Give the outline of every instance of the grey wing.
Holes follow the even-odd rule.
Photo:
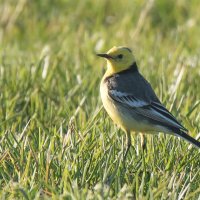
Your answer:
[[[184,128],[168,110],[161,104],[150,85],[144,78],[140,79],[140,87],[141,89],[138,88],[136,84],[135,79],[128,79],[128,85],[125,85],[121,87],[119,87],[121,81],[122,82],[123,81],[121,76],[120,82],[119,80],[115,80],[115,84],[109,89],[108,94],[112,99],[118,102],[122,106],[126,107],[130,110],[128,111],[134,112],[150,121],[155,124],[163,126],[170,129],[177,128],[183,130],[187,132],[187,129]],[[124,85],[125,81],[125,79],[123,83]]]

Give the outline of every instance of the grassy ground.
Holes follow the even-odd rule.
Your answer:
[[[200,195],[200,152],[195,148],[188,149],[189,144],[172,136],[162,135],[147,135],[147,152],[142,152],[138,137],[133,135],[132,140],[133,144],[124,169],[122,161],[124,134],[115,127],[103,109],[99,94],[99,83],[104,70],[105,62],[95,56],[95,52],[104,52],[115,45],[124,45],[133,49],[140,70],[151,83],[157,94],[169,110],[189,129],[192,136],[197,137],[200,131],[200,39],[200,6],[198,0],[168,0],[126,1],[86,0],[78,1],[62,0],[54,1],[9,0],[0,2],[0,195],[2,199],[112,199],[198,199]]]

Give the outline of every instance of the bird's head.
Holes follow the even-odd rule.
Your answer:
[[[99,54],[96,55],[105,58],[107,61],[107,67],[110,72],[111,73],[115,73],[128,69],[135,61],[134,55],[133,55],[131,50],[129,48],[125,47],[115,47],[114,45],[114,47],[110,49],[107,53]]]

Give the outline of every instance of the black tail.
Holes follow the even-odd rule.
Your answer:
[[[177,131],[177,128],[175,132],[175,130],[173,130],[176,136],[180,137],[194,145],[198,148],[200,148],[200,142],[195,139],[194,138],[190,136],[186,133],[183,131],[179,129]]]

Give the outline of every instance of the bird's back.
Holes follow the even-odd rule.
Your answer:
[[[113,90],[123,92],[129,94],[138,98],[139,99],[144,99],[144,97],[149,104],[152,101],[160,102],[153,90],[151,86],[148,82],[139,72],[137,68],[136,64],[130,68],[119,73],[114,74],[104,79],[104,84],[106,84],[108,88],[108,90]]]

